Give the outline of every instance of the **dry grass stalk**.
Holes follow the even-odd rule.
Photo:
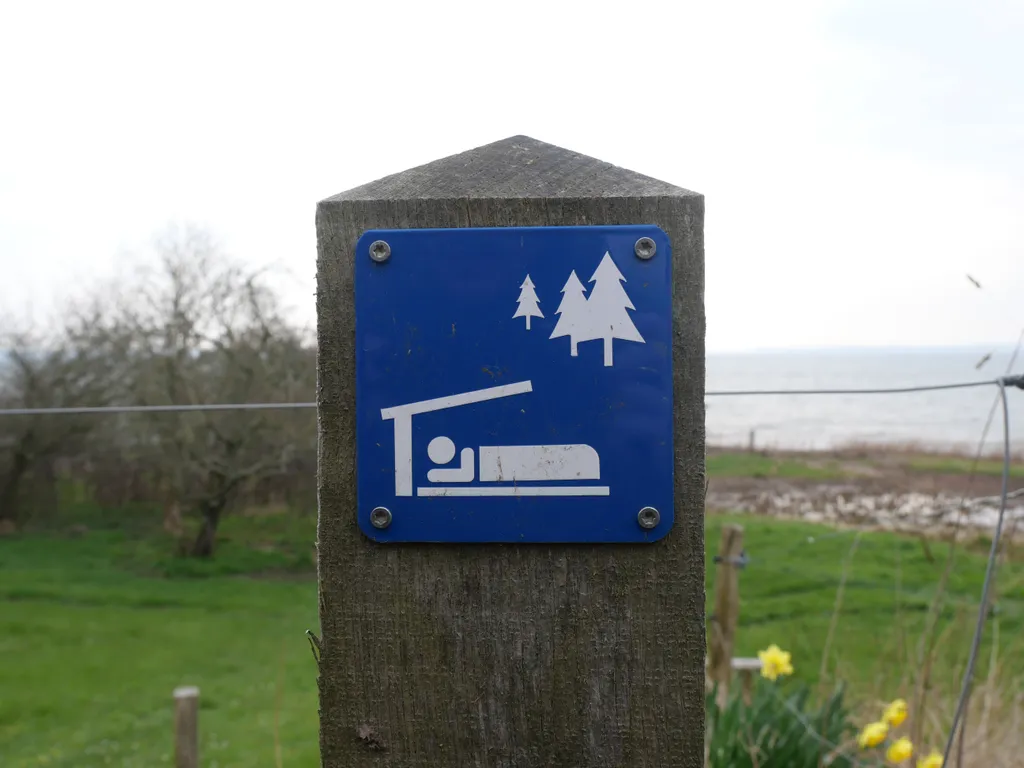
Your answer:
[[[852,542],[844,562],[840,582],[837,588],[835,601],[826,640],[823,647],[819,678],[822,694],[824,694],[828,668],[828,659],[831,649],[835,631],[841,611],[846,584],[853,559],[861,539],[861,533],[857,532]]]

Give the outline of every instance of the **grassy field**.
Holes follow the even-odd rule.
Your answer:
[[[985,458],[978,461],[976,467],[973,459],[954,456],[930,455],[910,456],[906,466],[913,470],[926,472],[948,474],[970,474],[973,468],[978,475],[1001,476],[1003,469],[1003,460]],[[1010,466],[1010,476],[1017,478],[1024,477],[1024,466],[1019,461]]]
[[[223,550],[212,564],[171,558],[171,543],[158,537],[137,538],[110,531],[95,531],[76,539],[37,535],[0,541],[0,754],[4,768],[27,766],[154,766],[171,764],[172,689],[181,684],[200,686],[203,766],[274,766],[276,711],[283,766],[318,766],[315,665],[303,632],[317,627],[316,590],[310,555],[314,521],[283,516],[227,520]]]
[[[745,548],[751,561],[741,575],[741,616],[737,655],[753,655],[772,641],[792,651],[801,678],[818,680],[824,643],[835,612],[839,587],[844,587],[827,669],[828,678],[844,678],[857,692],[888,695],[912,660],[948,554],[948,544],[930,544],[931,561],[917,539],[885,533],[858,533],[793,522],[714,515],[707,519],[709,597],[712,593],[714,575],[710,561],[723,523],[740,523],[745,529]],[[958,551],[949,584],[941,628],[945,633],[935,667],[939,677],[960,671],[965,660],[984,575],[986,540],[973,541],[970,551]],[[1024,566],[1013,560],[999,570],[999,600],[995,612],[1003,637],[1016,637],[1024,624]],[[1017,668],[1003,670],[1011,674],[1024,673],[1024,656],[1017,654]],[[959,683],[956,675],[940,682]]]
[[[707,473],[710,478],[794,478],[824,480],[843,478],[845,474],[837,461],[833,459],[826,459],[819,461],[779,456],[754,452],[718,452],[707,455],[706,466]]]
[[[852,477],[854,467],[885,469],[891,472],[924,473],[956,476],[974,473],[986,476],[1001,476],[1003,467],[1002,459],[982,458],[976,465],[973,457],[900,450],[873,453],[862,449],[844,453],[797,454],[762,451],[753,452],[719,449],[708,453],[707,460],[707,473],[712,478],[770,478],[820,480],[842,479]],[[1017,459],[1010,468],[1011,477],[1024,479],[1024,465]]]
[[[151,766],[171,764],[172,688],[187,683],[201,687],[201,735],[204,766],[275,766],[275,744],[279,744],[282,766],[318,766],[315,668],[303,631],[317,628],[316,590],[311,559],[314,519],[280,514],[227,519],[217,558],[208,564],[176,558],[170,541],[125,518],[116,530],[97,526],[77,537],[39,533],[0,539],[0,751],[4,768],[36,766]],[[897,696],[945,558],[945,545],[931,544],[937,562],[929,562],[917,541],[884,534],[853,534],[805,524],[714,516],[707,520],[708,549],[714,552],[722,523],[742,522],[750,563],[741,576],[742,607],[738,654],[751,655],[773,641],[792,651],[797,677],[816,680],[845,562],[856,539],[827,674],[845,678],[860,698]],[[984,559],[980,554],[963,554],[956,565],[942,627],[946,635],[935,660],[935,690],[956,686],[968,644],[973,606],[981,587]],[[997,617],[1002,638],[1019,638],[1024,620],[1024,568],[1014,562],[1001,570]],[[1024,671],[1024,654],[1006,649],[1002,674],[1013,677]],[[713,594],[713,566],[708,557],[709,595]],[[989,658],[985,654],[978,674],[985,676]]]

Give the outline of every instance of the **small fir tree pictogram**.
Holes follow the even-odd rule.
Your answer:
[[[563,297],[556,311],[559,318],[549,338],[552,339],[569,335],[571,344],[570,349],[571,356],[578,356],[577,347],[578,342],[587,338],[586,333],[588,326],[588,309],[585,288],[573,270],[561,291]]]
[[[530,330],[532,317],[544,318],[539,306],[539,300],[535,291],[535,287],[528,274],[525,280],[521,286],[521,290],[517,301],[519,306],[512,318],[525,317],[526,329]]]

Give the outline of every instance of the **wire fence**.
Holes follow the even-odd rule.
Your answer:
[[[992,582],[1004,528],[1007,506],[1010,499],[1021,495],[1021,491],[1010,492],[1010,468],[1012,459],[1010,433],[1010,410],[1006,390],[1013,388],[1024,390],[1024,375],[1008,375],[993,379],[899,387],[807,389],[758,389],[710,390],[705,393],[707,398],[729,397],[862,395],[886,395],[959,390],[980,387],[993,387],[997,389],[997,405],[1001,411],[1003,432],[1001,491],[998,497],[998,514],[992,536],[979,603],[979,608],[963,678],[944,752],[944,760],[947,764],[967,707],[988,612]],[[295,410],[317,408],[317,402],[265,402],[261,403],[240,403],[133,405],[78,407],[0,408],[0,417],[17,417],[67,415],[94,415],[144,413],[176,413],[226,411]],[[852,532],[842,531],[799,541],[788,551],[773,553],[771,557],[776,566],[793,550],[835,537],[845,536]],[[742,560],[731,564],[745,568],[749,563],[760,564],[758,557],[750,558],[744,554]],[[993,409],[984,431],[975,462],[979,459],[995,409]],[[829,749],[841,749],[838,745],[828,744]],[[892,584],[884,584],[885,588],[892,589]]]
[[[1007,397],[1007,388],[1024,389],[1024,376],[1008,375],[990,381],[954,383],[895,388],[792,390],[754,390],[708,392],[709,396],[806,395],[856,395],[893,394],[960,389],[977,386],[994,386],[998,389],[997,401],[986,423],[972,471],[972,479],[997,406],[1001,412],[1003,441],[1002,454],[1001,489],[998,499],[998,512],[987,559],[976,619],[963,677],[943,751],[943,765],[948,765],[958,734],[961,739],[961,750],[964,738],[961,732],[973,685],[976,666],[986,623],[991,608],[990,597],[997,559],[999,553],[1009,499],[1018,496],[1020,491],[1011,493],[1009,488],[1012,457],[1010,427],[1010,409]],[[834,753],[847,755],[855,765],[863,764],[843,749],[842,745],[831,744],[820,736],[802,714],[794,710],[810,734]],[[739,558],[716,558],[716,562],[725,562],[734,567],[746,567],[751,560],[744,551]],[[848,582],[845,568],[837,587],[837,601],[841,599],[842,592]],[[848,532],[839,532],[832,536],[841,536]],[[966,495],[961,501],[962,506],[967,502]],[[799,542],[797,547],[812,541]]]
[[[179,404],[64,407],[8,408],[0,409],[0,416],[77,415],[91,415],[145,413],[174,413],[224,411],[312,409],[318,407],[316,402],[266,402],[254,403]],[[1024,374],[984,380],[899,387],[832,389],[779,389],[711,390],[705,392],[705,397],[809,396],[826,395],[873,395],[906,394],[997,386],[1024,388]]]

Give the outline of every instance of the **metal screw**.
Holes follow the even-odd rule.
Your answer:
[[[384,241],[380,240],[372,242],[369,251],[371,259],[379,264],[385,262],[391,257],[391,249],[388,243]]]
[[[371,524],[376,528],[383,529],[389,527],[392,521],[392,513],[385,507],[377,507],[372,510],[370,517]]]
[[[642,237],[636,241],[634,248],[636,256],[643,260],[649,260],[656,254],[656,244],[653,239],[646,237]]]
[[[638,514],[638,524],[643,528],[649,530],[654,528],[660,523],[660,514],[657,509],[650,507],[643,507]]]

